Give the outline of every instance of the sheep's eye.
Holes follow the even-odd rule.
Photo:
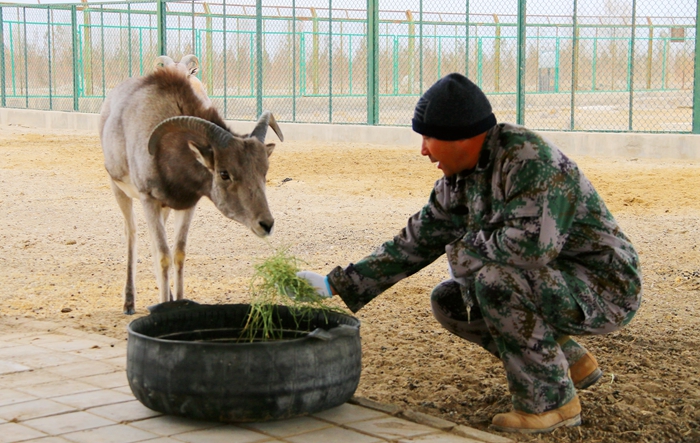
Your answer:
[[[221,179],[227,181],[231,179],[229,174],[228,171],[223,170],[219,172]]]

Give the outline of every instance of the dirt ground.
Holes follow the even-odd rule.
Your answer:
[[[700,341],[699,337],[700,255],[696,242],[700,234],[700,161],[575,157],[576,161],[601,193],[616,218],[640,251],[644,275],[644,302],[634,321],[622,331],[601,337],[583,337],[579,340],[596,354],[606,376],[591,389],[580,392],[584,425],[543,436],[519,436],[518,442],[700,442]],[[110,190],[96,134],[61,131],[44,132],[29,128],[0,126],[0,315],[46,318],[94,332],[126,339],[126,325],[158,301],[145,223],[138,208],[139,242],[137,316],[123,316],[121,294],[125,276],[125,248],[122,217]],[[356,261],[401,230],[409,216],[421,208],[440,172],[413,148],[355,144],[313,144],[290,141],[277,144],[268,176],[268,199],[276,220],[275,234],[266,243],[238,224],[223,217],[209,201],[201,201],[190,232],[185,273],[186,297],[202,303],[247,302],[252,265],[270,255],[274,248],[288,247],[290,252],[307,263],[307,269],[325,273],[333,267]],[[388,290],[358,313],[362,322],[363,372],[357,394],[381,402],[392,403],[485,430],[494,414],[511,408],[501,363],[482,350],[445,332],[432,317],[429,301],[431,288],[448,276],[444,258]]]

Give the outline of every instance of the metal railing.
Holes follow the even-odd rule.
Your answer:
[[[406,0],[407,9],[381,8],[380,0],[367,0],[366,10],[349,0],[310,1],[319,5],[299,7],[291,0],[282,6],[257,0],[250,5],[183,1],[120,2],[42,5],[13,4],[0,6],[0,98],[2,107],[98,112],[106,93],[125,78],[149,73],[156,56],[164,53],[176,59],[187,53],[195,53],[202,63],[201,78],[211,98],[227,119],[254,120],[263,108],[273,110],[279,121],[341,124],[408,125],[418,96],[447,72],[463,72],[487,93],[499,120],[524,124],[534,129],[700,133],[700,82],[697,1],[673,0],[660,6],[653,0],[612,0],[606,13],[589,14],[593,0],[531,0],[446,2],[440,6],[420,0]]]

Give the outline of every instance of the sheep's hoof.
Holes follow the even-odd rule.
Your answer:
[[[132,306],[125,306],[124,309],[123,313],[126,315],[132,315],[136,312],[134,307]]]

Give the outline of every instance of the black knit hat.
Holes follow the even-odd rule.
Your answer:
[[[425,136],[448,141],[470,138],[485,132],[495,126],[497,122],[488,99],[479,87],[462,75],[457,73],[452,73],[439,80],[424,93],[416,105],[412,125],[414,131]]]

